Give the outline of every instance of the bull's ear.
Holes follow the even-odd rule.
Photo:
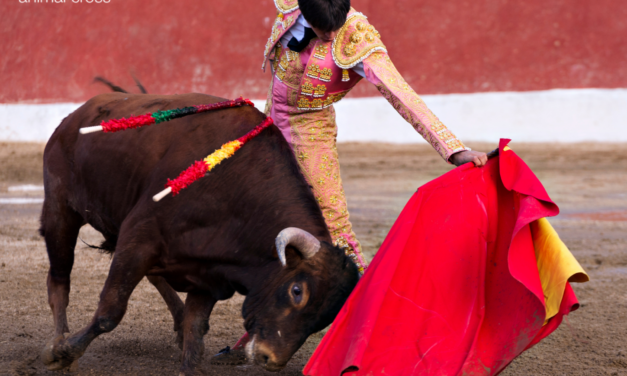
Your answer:
[[[297,249],[305,259],[309,259],[315,256],[315,254],[321,249],[320,241],[308,232],[304,230],[291,227],[293,228],[287,228],[281,231],[277,236],[275,240],[275,247],[279,259],[284,267],[287,265],[286,255],[285,253],[287,245],[290,245]]]

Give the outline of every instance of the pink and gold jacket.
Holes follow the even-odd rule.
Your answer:
[[[263,69],[268,61],[272,61],[275,77],[294,89],[292,95],[288,96],[288,104],[294,107],[295,112],[314,111],[321,110],[342,99],[362,78],[351,69],[359,63],[363,63],[366,79],[377,87],[382,94],[405,120],[409,122],[420,135],[447,161],[452,154],[468,149],[429,109],[424,102],[407,83],[396,69],[388,55],[379,33],[367,20],[366,16],[351,8],[346,21],[332,42],[322,42],[317,38],[312,52],[304,56],[282,47],[279,41],[289,28],[293,26],[300,14],[297,0],[274,0],[278,13],[272,29],[272,33],[265,47]],[[303,71],[289,70],[290,62],[296,59],[302,60]]]

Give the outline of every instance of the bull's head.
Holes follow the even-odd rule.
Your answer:
[[[331,324],[357,283],[359,276],[356,265],[341,249],[325,242],[321,242],[306,231],[294,228],[289,228],[282,231],[276,238],[276,251],[282,266],[281,271],[267,279],[264,288],[250,293],[244,302],[243,311],[246,329],[251,338],[247,348],[248,358],[270,371],[280,371],[310,335],[319,331]]]

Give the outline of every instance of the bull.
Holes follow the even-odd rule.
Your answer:
[[[236,292],[246,296],[242,309],[245,328],[252,338],[247,350],[254,362],[271,371],[281,370],[308,337],[331,323],[358,281],[357,267],[341,248],[331,245],[331,237],[314,195],[300,172],[294,155],[278,128],[273,126],[265,130],[234,155],[177,196],[154,203],[150,197],[162,189],[167,179],[175,177],[194,161],[246,133],[262,122],[266,116],[254,108],[247,106],[194,115],[166,123],[119,133],[79,135],[79,128],[96,124],[104,120],[200,104],[215,103],[224,99],[201,94],[164,96],[121,93],[110,93],[94,97],[62,121],[46,145],[44,156],[44,176],[45,196],[41,217],[41,233],[45,240],[50,264],[47,280],[49,303],[54,317],[55,335],[42,351],[42,359],[51,371],[68,367],[83,354],[95,338],[114,329],[124,317],[130,294],[145,276],[157,288],[171,312],[182,353],[181,375],[194,375],[204,350],[203,339],[209,328],[208,320],[215,302],[231,298]],[[113,253],[111,266],[91,323],[70,336],[65,309],[69,302],[70,278],[79,228],[88,223],[105,237],[102,248]],[[188,293],[184,305],[175,291]]]

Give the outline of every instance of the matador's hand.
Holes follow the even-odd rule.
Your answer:
[[[464,151],[451,155],[450,160],[456,167],[469,162],[472,162],[478,167],[484,166],[488,160],[487,154],[482,152],[472,151]]]

